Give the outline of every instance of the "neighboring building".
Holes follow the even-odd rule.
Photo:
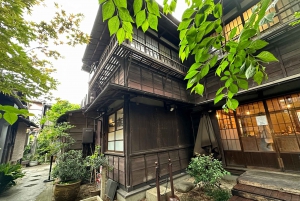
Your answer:
[[[224,102],[214,105],[213,101],[216,92],[223,84],[213,71],[205,79],[205,92],[203,97],[192,95],[186,89],[186,84],[183,79],[191,63],[189,60],[182,64],[178,57],[178,47],[179,41],[177,29],[179,22],[172,17],[163,15],[159,20],[158,32],[148,30],[145,34],[139,29],[134,28],[133,42],[126,41],[119,46],[115,37],[110,37],[107,27],[107,22],[103,22],[100,6],[91,35],[91,40],[84,53],[82,70],[90,73],[90,77],[88,94],[82,103],[83,109],[81,124],[94,129],[103,151],[109,159],[110,164],[114,165],[114,170],[109,173],[109,177],[119,183],[118,199],[123,199],[137,192],[150,188],[149,184],[154,183],[155,173],[154,162],[158,162],[160,166],[160,174],[166,178],[168,157],[172,159],[175,174],[184,171],[192,157],[193,151],[199,153],[214,153],[216,157],[222,158],[224,165],[228,168],[266,168],[288,170],[300,170],[300,73],[299,63],[300,51],[299,26],[293,27],[289,25],[293,17],[293,13],[300,10],[300,2],[296,0],[279,0],[275,8],[276,14],[274,22],[261,27],[262,34],[258,36],[266,39],[270,44],[265,49],[271,51],[278,58],[280,62],[268,64],[266,70],[270,78],[260,86],[250,83],[250,89],[239,93],[237,97],[241,105],[236,112],[224,113],[221,107]],[[229,34],[234,27],[238,27],[238,33],[251,14],[251,9],[258,1],[240,0],[234,1],[224,0],[224,9],[225,33]],[[95,119],[93,123],[86,119]]]
[[[24,150],[28,140],[28,133],[27,131],[30,126],[36,127],[37,128],[38,126],[25,117],[19,116],[17,122],[10,126],[2,117],[0,120],[0,163],[13,162],[18,162],[22,159]],[[0,105],[8,105],[13,106],[20,109],[24,109],[26,108],[21,101],[16,98],[4,95],[0,92]]]

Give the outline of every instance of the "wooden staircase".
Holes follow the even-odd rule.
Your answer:
[[[296,174],[291,174],[274,172],[254,171],[248,171],[243,174],[237,179],[237,185],[233,186],[232,193],[233,197],[228,201],[300,201],[300,175]]]

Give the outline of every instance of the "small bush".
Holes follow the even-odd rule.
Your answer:
[[[16,179],[21,178],[24,176],[24,175],[21,170],[21,164],[13,165],[7,163],[5,164],[0,164],[0,193],[12,186],[13,186],[16,184],[15,181]]]
[[[196,157],[191,159],[191,161],[187,169],[187,173],[195,179],[195,183],[197,184],[201,183],[205,186],[218,186],[220,185],[220,181],[223,176],[230,174],[230,173],[225,170],[222,166],[221,162],[218,160],[213,158],[212,155],[207,156],[205,155],[199,155]]]
[[[231,195],[230,191],[228,190],[216,187],[205,187],[204,190],[205,194],[206,194],[211,197],[212,197],[214,201],[226,201],[230,199]]]

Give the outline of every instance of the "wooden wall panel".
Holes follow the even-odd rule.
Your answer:
[[[151,183],[155,181],[156,176],[155,171],[155,162],[158,162],[160,169],[160,177],[165,176],[169,174],[168,170],[169,166],[169,162],[168,159],[171,158],[172,162],[172,172],[184,171],[187,167],[190,161],[191,155],[192,157],[192,152],[190,147],[186,148],[178,148],[174,150],[164,151],[153,151],[153,153],[148,153],[130,157],[132,169],[131,167],[131,185],[134,186],[151,182]],[[181,153],[182,158],[183,159],[179,160],[179,153]]]
[[[108,158],[109,165],[110,165],[114,167],[113,170],[108,171],[108,177],[121,184],[125,186],[125,161],[124,157],[110,155],[106,155]]]
[[[187,101],[189,96],[190,96],[188,91],[186,89],[186,83],[182,80],[175,79],[171,77],[159,75],[147,69],[138,66],[133,64],[130,68],[129,71],[129,78],[128,87],[141,90],[152,93],[164,96],[169,98],[173,98],[184,101]]]

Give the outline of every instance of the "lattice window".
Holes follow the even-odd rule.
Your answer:
[[[218,110],[217,113],[217,117],[219,125],[221,136],[222,143],[224,151],[225,150],[241,150],[239,138],[235,120],[233,112],[226,113],[222,110]]]
[[[110,151],[119,152],[123,152],[124,150],[124,144],[123,125],[123,109],[121,109],[116,112],[110,115],[108,119],[108,149],[106,150]]]

